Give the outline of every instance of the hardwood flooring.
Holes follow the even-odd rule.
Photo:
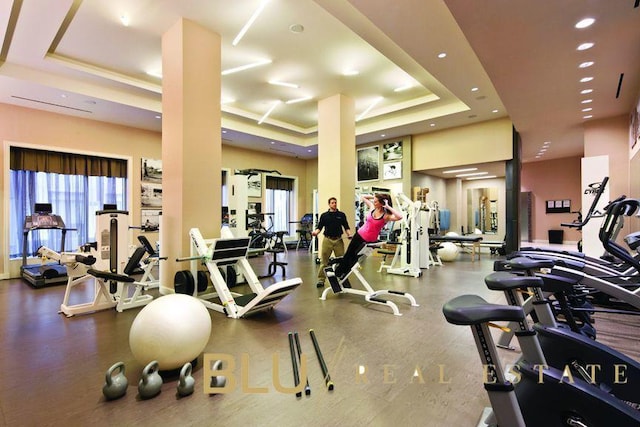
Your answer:
[[[271,311],[236,321],[211,310],[212,332],[204,353],[222,353],[237,364],[232,373],[237,383],[228,394],[204,394],[205,371],[202,354],[193,370],[197,391],[189,397],[176,397],[177,377],[165,377],[161,394],[151,400],[139,400],[136,388],[143,366],[134,359],[128,344],[129,328],[140,308],[119,313],[109,310],[67,318],[58,312],[66,286],[33,289],[21,280],[0,281],[0,364],[2,371],[0,385],[0,426],[114,425],[249,426],[362,426],[475,426],[488,400],[482,386],[482,367],[469,328],[449,325],[441,314],[442,305],[454,296],[474,292],[491,302],[502,303],[502,294],[487,290],[482,279],[491,272],[495,258],[483,253],[481,261],[471,262],[469,254],[462,254],[455,262],[423,271],[421,279],[376,272],[380,260],[371,256],[364,264],[363,274],[376,289],[386,288],[410,292],[421,306],[414,307],[397,300],[403,316],[393,316],[388,308],[366,303],[361,296],[330,294],[325,302],[318,299],[322,289],[316,288],[316,266],[313,255],[304,250],[287,252],[287,277],[301,277],[304,283]],[[299,397],[277,391],[275,386],[293,387],[287,333],[298,331],[307,366],[311,395]],[[119,360],[125,363],[129,386],[126,395],[117,401],[106,401],[102,394],[106,369]],[[327,392],[308,330],[314,329],[336,388]],[[250,261],[258,273],[266,272],[265,258],[254,258]],[[77,293],[86,298],[92,287],[90,283]],[[279,275],[263,280],[264,285],[283,279]],[[243,371],[241,361],[244,355],[249,359]],[[256,393],[257,388],[266,389],[267,393]],[[507,359],[514,353],[504,352]]]

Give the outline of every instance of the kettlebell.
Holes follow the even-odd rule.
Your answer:
[[[161,392],[163,381],[158,371],[159,366],[157,361],[151,361],[143,370],[142,375],[138,385],[138,390],[140,398],[145,399],[153,398]]]
[[[195,385],[195,378],[191,375],[192,371],[192,364],[188,362],[181,368],[180,375],[177,390],[179,396],[187,396],[193,393]]]
[[[210,387],[213,388],[221,388],[225,387],[226,383],[226,376],[215,375],[211,377],[210,383]],[[222,366],[222,362],[221,360],[217,360],[213,363],[212,367],[212,371],[216,371],[221,370]]]
[[[106,371],[105,382],[102,391],[107,400],[115,400],[125,395],[128,387],[128,381],[125,375],[125,367],[123,362],[117,362]],[[115,375],[113,375],[115,371],[120,371]]]

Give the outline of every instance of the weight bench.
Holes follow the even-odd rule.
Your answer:
[[[411,306],[419,306],[413,296],[406,292],[390,290],[374,290],[368,282],[360,272],[360,263],[368,256],[372,253],[377,244],[364,244],[358,253],[358,259],[345,276],[341,279],[336,276],[334,270],[335,263],[340,262],[343,258],[336,258],[330,261],[331,266],[325,268],[326,276],[330,286],[324,289],[320,298],[322,300],[326,300],[328,293],[332,291],[337,294],[353,294],[364,297],[366,302],[374,304],[383,305],[390,308],[395,316],[401,316],[398,306],[395,302],[384,298],[391,296],[405,298]],[[360,283],[364,289],[353,289],[349,280],[350,277],[355,277]]]
[[[191,257],[180,258],[176,261],[191,261],[191,277],[197,277],[198,260],[204,264],[209,272],[214,289],[210,292],[205,291],[199,292],[195,286],[193,296],[197,298],[208,308],[225,314],[229,317],[237,319],[258,312],[270,309],[292,292],[303,282],[300,278],[289,279],[272,284],[265,288],[252,268],[247,257],[250,241],[248,237],[237,238],[233,237],[229,229],[225,227],[221,231],[222,238],[205,240],[197,228],[191,229],[189,233],[191,240]],[[227,277],[232,269],[227,266],[234,266],[236,274],[243,276],[252,292],[245,294],[236,293],[231,291],[228,286],[229,276],[225,279],[221,272],[221,267],[227,267]]]

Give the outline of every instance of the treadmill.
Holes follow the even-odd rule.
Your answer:
[[[34,209],[34,214],[26,216],[23,228],[23,241],[22,256],[21,277],[34,288],[41,288],[47,286],[66,283],[67,279],[67,271],[65,266],[59,263],[31,264],[27,264],[28,242],[28,236],[30,232],[37,232],[41,230],[61,230],[61,239],[60,252],[64,252],[66,233],[69,230],[75,230],[66,227],[61,217],[52,213],[52,205],[49,203],[36,203]]]

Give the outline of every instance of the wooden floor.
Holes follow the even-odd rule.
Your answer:
[[[301,277],[304,283],[271,311],[240,320],[229,319],[219,312],[210,312],[213,332],[204,353],[226,353],[237,362],[234,372],[237,382],[235,389],[227,394],[210,395],[203,393],[204,375],[201,355],[193,374],[196,379],[196,393],[184,398],[176,397],[177,378],[166,378],[160,395],[150,400],[140,400],[137,395],[137,385],[143,366],[133,358],[128,344],[129,328],[140,308],[118,313],[112,310],[68,318],[58,313],[65,286],[34,289],[20,280],[0,281],[0,365],[2,369],[0,384],[0,425],[14,426],[103,425],[155,426],[161,425],[290,426],[363,426],[475,426],[488,400],[482,388],[482,368],[469,328],[449,325],[442,316],[441,306],[454,296],[469,293],[481,295],[491,302],[503,302],[501,294],[487,290],[482,278],[492,271],[494,258],[484,253],[481,261],[471,262],[470,254],[461,254],[457,261],[423,271],[421,279],[377,273],[378,259],[370,258],[365,262],[363,273],[374,287],[408,291],[418,300],[419,308],[398,302],[403,316],[393,316],[387,308],[368,304],[355,295],[330,295],[326,301],[318,300],[321,290],[316,288],[316,265],[309,251],[288,252],[287,278]],[[303,351],[307,356],[311,395],[300,398],[276,391],[274,381],[288,388],[293,384],[287,333],[299,332]],[[129,383],[127,394],[119,400],[106,401],[101,392],[107,368],[118,361],[124,362]],[[315,330],[336,388],[332,391],[326,391],[308,330]],[[250,260],[258,274],[266,272],[263,258]],[[242,354],[249,356],[248,370],[240,371]],[[279,372],[273,372],[272,355],[278,356]],[[257,394],[246,389],[264,387],[269,392]],[[266,285],[274,279],[264,279]]]

